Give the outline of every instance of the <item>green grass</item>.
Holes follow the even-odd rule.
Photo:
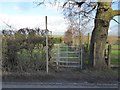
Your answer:
[[[118,49],[119,46],[120,48],[120,45],[112,45],[112,49]]]
[[[120,60],[118,59],[113,58],[111,61],[111,64],[118,65],[120,65]]]
[[[111,48],[112,48],[111,53],[111,64],[120,64],[120,59],[118,57],[120,54],[120,50],[117,49],[119,49],[119,45],[112,45]]]
[[[112,50],[111,52],[111,56],[116,56],[120,55],[120,50]]]

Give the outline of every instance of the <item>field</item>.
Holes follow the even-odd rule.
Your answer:
[[[120,62],[119,56],[120,54],[120,48],[119,50],[120,45],[112,45],[111,49],[112,47],[111,54],[111,64],[118,64],[119,66]]]
[[[116,36],[108,36],[107,41],[108,42],[111,44],[119,44],[119,41],[120,37]],[[88,36],[82,36],[82,41],[83,43],[87,43],[88,41]],[[64,36],[65,35],[51,35],[54,37],[61,37],[63,40]],[[75,42],[79,42],[77,38],[75,38]]]

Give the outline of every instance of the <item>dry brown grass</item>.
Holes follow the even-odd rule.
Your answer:
[[[118,42],[118,37],[120,40],[120,37],[116,36],[108,36],[107,40],[109,44],[118,44],[119,43],[120,44],[119,40]],[[83,36],[83,41],[84,43],[89,41],[87,39],[88,37],[87,36]]]
[[[107,40],[110,44],[118,44],[119,43],[120,44],[119,40],[118,42],[118,38],[120,38],[120,37],[114,36],[109,36]]]
[[[115,83],[118,79],[118,74],[117,70],[102,70],[104,71],[92,70],[87,69],[85,70],[79,71],[75,69],[66,69],[62,70],[62,69],[56,72],[57,71],[50,71],[48,75],[45,71],[43,72],[39,72],[23,73],[3,73],[3,78],[2,76],[3,82],[7,82],[5,81],[10,82],[10,81],[13,82],[18,82],[16,81],[21,82],[64,82],[62,83],[69,82],[81,82],[96,83]]]

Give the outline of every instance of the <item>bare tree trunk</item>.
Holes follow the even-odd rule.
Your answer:
[[[96,67],[94,68],[101,68],[99,67],[105,68],[106,66],[104,58],[104,51],[105,47],[108,34],[109,22],[106,22],[107,24],[104,28],[103,23],[105,23],[105,21],[99,20],[94,21],[96,22],[95,25],[95,27],[92,33],[91,41],[90,50],[90,65],[94,66],[93,65]],[[94,53],[94,46],[96,42],[95,56]],[[93,63],[94,61],[93,60],[95,59],[95,63]]]
[[[98,2],[98,7],[96,15],[95,24],[94,30],[93,30],[91,38],[90,53],[90,60],[89,62],[90,66],[91,66],[98,69],[99,67],[99,69],[106,68],[107,66],[105,62],[104,55],[104,51],[105,47],[108,34],[108,32],[110,21],[115,15],[119,15],[120,13],[116,13],[116,11],[113,11],[111,7],[111,2]],[[94,43],[96,43],[96,47],[95,56],[94,54]],[[96,59],[95,60],[95,61],[92,60]]]

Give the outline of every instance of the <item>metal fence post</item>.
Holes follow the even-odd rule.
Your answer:
[[[79,65],[81,69],[81,57],[80,52],[81,54],[81,50],[80,45],[78,50],[79,52]]]
[[[66,65],[68,65],[68,45],[66,45]]]
[[[58,44],[58,50],[57,55],[58,53],[56,61],[57,69],[59,68],[59,64],[60,58],[60,46]]]
[[[81,48],[81,70],[83,65],[82,64],[83,64],[82,59],[82,53],[83,49],[82,51],[82,45]]]
[[[47,23],[47,16],[45,16],[45,20],[46,32],[46,71],[48,74],[48,36]]]
[[[78,56],[79,66],[80,68],[80,46],[78,46]]]

